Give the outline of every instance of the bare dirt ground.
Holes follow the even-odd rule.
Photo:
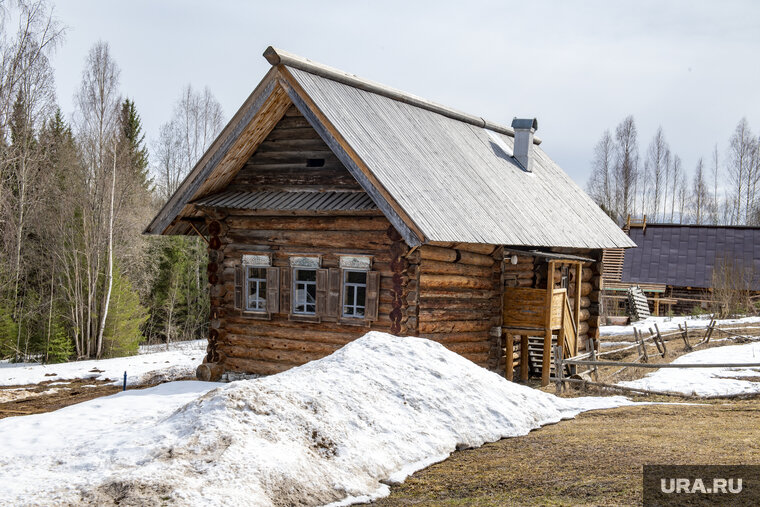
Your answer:
[[[414,474],[404,484],[392,487],[391,496],[376,503],[385,506],[412,505],[454,506],[465,505],[641,505],[642,465],[647,464],[760,464],[760,403],[757,399],[687,405],[643,405],[581,414],[577,418],[541,428],[523,437],[506,439],[475,449],[456,452],[448,459]]]
[[[391,487],[391,496],[376,503],[380,505],[486,506],[522,505],[640,505],[642,501],[642,468],[644,464],[760,464],[760,399],[695,401],[663,396],[628,396],[635,401],[660,403],[584,413],[573,419],[539,429],[525,436],[506,439],[475,449],[456,452],[448,459],[414,474],[403,485]],[[653,369],[606,367],[599,370],[599,382],[610,383],[641,378]],[[650,363],[670,362],[688,352],[681,337],[671,337],[663,358],[653,344],[647,349]],[[716,330],[710,343],[700,346],[697,350],[743,343],[747,340],[723,340],[727,335]],[[583,389],[570,388],[562,396],[575,396],[621,394],[597,388]],[[638,358],[636,348],[605,356],[601,359],[628,362]],[[690,332],[690,345],[695,345],[704,335],[704,329]],[[608,341],[633,341],[633,335],[608,337]],[[733,332],[757,336],[757,328]],[[554,393],[556,388],[551,385],[542,389]],[[538,387],[538,382],[531,382],[532,387]]]
[[[122,387],[109,382],[89,379],[47,381],[39,384],[22,386],[0,386],[0,418],[35,414],[48,412],[103,396],[107,396],[121,391]],[[141,389],[155,385],[162,382],[156,382],[138,386],[128,386],[128,389]]]

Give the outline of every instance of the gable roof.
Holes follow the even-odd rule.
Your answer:
[[[760,290],[760,228],[748,227],[681,225],[666,224],[647,224],[645,228],[632,228],[629,235],[638,247],[626,251],[621,280],[626,282],[655,283],[686,287],[708,288],[713,286],[712,275],[716,262],[721,263],[725,259],[729,259],[736,265],[752,271],[754,278],[752,284],[753,290]]]
[[[183,224],[177,220],[197,213],[191,202],[220,191],[244,162],[239,159],[251,154],[290,104],[294,104],[411,246],[426,242],[462,242],[547,247],[592,248],[630,247],[635,245],[593,201],[540,149],[537,138],[531,152],[533,172],[525,172],[512,156],[513,130],[374,83],[269,47],[265,55],[274,66],[180,188],[145,231],[149,233],[183,233]],[[225,149],[241,156],[231,157],[222,153]],[[247,136],[247,145],[239,141]]]

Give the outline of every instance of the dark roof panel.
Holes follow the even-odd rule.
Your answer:
[[[627,282],[650,283],[706,288],[712,286],[712,275],[716,262],[720,262],[727,257],[742,269],[751,270],[753,278],[753,290],[760,290],[760,228],[750,227],[704,226],[659,224],[647,224],[646,229],[632,228],[629,233],[632,240],[637,244],[638,248],[626,250],[621,281]]]

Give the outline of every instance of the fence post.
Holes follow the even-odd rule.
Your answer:
[[[655,322],[655,329],[658,337],[661,343],[663,351],[662,354],[663,359],[667,353],[665,341],[660,332],[658,325]]]
[[[556,387],[556,391],[557,395],[561,394],[563,389],[563,355],[562,346],[556,345],[554,348],[555,377]]]
[[[127,373],[125,370],[123,378],[123,391],[126,391],[127,383]]]

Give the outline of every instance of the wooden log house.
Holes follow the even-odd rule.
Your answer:
[[[559,339],[570,355],[590,345],[597,336],[602,248],[631,247],[631,241],[539,147],[535,120],[515,120],[512,127],[504,127],[269,47],[264,54],[272,68],[145,231],[151,234],[199,234],[209,243],[210,326],[207,356],[197,372],[200,379],[217,379],[225,372],[273,374],[329,354],[370,330],[432,339],[484,367],[500,371],[509,378],[537,375],[549,382],[549,347]]]

